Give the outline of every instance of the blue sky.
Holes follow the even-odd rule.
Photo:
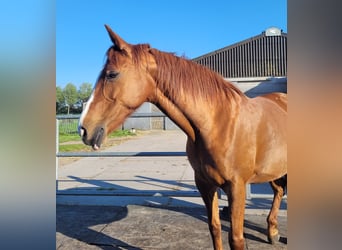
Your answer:
[[[128,42],[133,44],[142,43],[148,43],[153,47],[163,51],[174,52],[178,55],[184,55],[191,59],[259,34],[269,27],[275,26],[287,33],[287,0],[243,0],[239,1],[221,0],[204,1],[200,0],[127,0],[123,1],[111,0],[88,1],[80,0],[56,0],[56,85],[62,87],[70,82],[78,86],[84,82],[94,84],[105,61],[105,51],[112,45],[103,24],[109,24],[112,29]]]

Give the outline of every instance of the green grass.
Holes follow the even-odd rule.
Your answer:
[[[61,143],[73,141],[78,141],[82,142],[81,139],[81,137],[77,134],[70,134],[60,133],[59,136],[59,143]]]
[[[86,151],[90,149],[90,147],[84,144],[81,139],[80,136],[76,133],[60,133],[59,136],[59,151],[62,152],[69,152]],[[134,136],[137,134],[132,133],[128,130],[117,130],[113,132],[107,137],[111,138],[122,137]],[[60,145],[61,143],[65,143],[68,142],[73,142],[72,144],[68,144]]]
[[[78,120],[76,119],[68,119],[64,120],[60,120],[59,123],[59,151],[62,152],[68,152],[87,151],[91,150],[91,148],[83,143],[77,131],[78,124]],[[134,136],[135,134],[130,132],[130,130],[120,130],[120,129],[113,132],[107,137],[111,138],[122,137]],[[73,143],[68,144],[66,143],[71,142]]]
[[[61,143],[73,141],[78,141],[82,142],[80,136],[76,133],[70,133],[72,134],[64,133],[60,133],[59,136],[59,143]],[[117,130],[108,135],[109,138],[122,137],[129,136],[133,136],[137,134],[132,133],[128,130]]]
[[[59,145],[59,151],[62,152],[71,152],[84,151],[89,150],[89,146],[86,145],[82,143],[83,144],[73,144],[63,145]]]
[[[131,133],[130,130],[117,130],[113,132],[109,135],[109,138],[118,137],[133,136],[137,135],[135,133]]]

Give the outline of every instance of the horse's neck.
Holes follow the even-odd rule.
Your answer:
[[[194,139],[196,134],[199,132],[202,134],[208,131],[209,135],[214,128],[223,129],[218,127],[215,123],[223,117],[224,122],[220,122],[219,125],[226,126],[224,123],[229,123],[229,114],[233,115],[237,109],[234,107],[241,98],[238,91],[232,86],[226,85],[223,79],[220,79],[214,74],[205,69],[178,58],[155,51],[155,56],[159,61],[156,68],[150,72],[152,77],[157,84],[154,98],[150,101],[154,103],[176,123],[189,137]],[[182,67],[182,71],[171,68],[173,67]],[[189,67],[188,73],[184,68]],[[208,85],[203,84],[203,81],[205,80]],[[186,78],[183,74],[189,74]],[[195,71],[199,73],[196,76]],[[202,73],[203,77],[199,77]],[[180,75],[182,79],[179,79]],[[190,78],[189,76],[195,76]]]
[[[153,102],[172,120],[193,140],[194,140],[199,131],[203,135],[209,133],[211,135],[213,130],[217,130],[222,131],[229,127],[230,119],[230,115],[234,116],[234,113],[237,109],[233,106],[237,104],[226,99],[224,103],[223,99],[215,104],[199,98],[195,99],[192,97],[188,97],[180,94],[179,97],[171,100],[169,97],[164,94],[163,90],[158,89],[156,92],[156,98]],[[221,120],[219,124],[216,123],[217,118]],[[220,128],[221,124],[225,128]]]
[[[155,93],[155,96],[152,101],[158,108],[162,111],[174,122],[193,140],[195,139],[195,129],[191,123],[190,119],[188,118],[186,114],[183,106],[178,104],[174,102],[164,95],[165,94],[158,89]]]

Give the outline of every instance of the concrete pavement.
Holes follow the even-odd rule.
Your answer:
[[[178,157],[131,157],[109,158],[105,157],[89,158],[88,157],[58,168],[58,189],[60,194],[56,196],[57,206],[57,229],[56,236],[58,249],[208,249],[212,247],[206,220],[206,214],[203,203],[195,186],[192,169],[185,156]],[[282,238],[276,246],[272,246],[267,243],[266,228],[266,216],[269,210],[271,201],[267,199],[253,199],[247,202],[246,209],[245,227],[246,247],[250,249],[287,249],[287,242],[287,215],[286,210],[287,206],[286,199],[282,203],[282,208],[279,215],[279,225]],[[164,131],[157,130],[147,132],[121,144],[110,148],[105,151],[125,152],[156,151],[185,151],[186,136],[180,130]],[[229,222],[223,218],[223,238],[226,242],[226,249],[228,249],[227,239],[229,228]],[[220,207],[227,206],[227,197],[223,194],[219,202]]]

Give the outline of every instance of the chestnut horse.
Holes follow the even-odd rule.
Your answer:
[[[92,146],[95,150],[99,149],[105,137],[120,125],[134,111],[146,101],[154,104],[159,108],[185,132],[188,138],[186,148],[189,161],[194,170],[195,181],[207,209],[209,227],[215,249],[222,249],[221,228],[219,214],[217,188],[223,189],[228,196],[231,222],[229,237],[229,244],[232,249],[244,249],[244,239],[243,235],[246,183],[255,183],[270,182],[274,192],[274,199],[268,220],[268,239],[273,243],[279,236],[277,226],[277,215],[286,184],[287,164],[287,98],[285,94],[274,93],[261,97],[249,98],[233,85],[214,72],[189,60],[152,48],[147,44],[130,45],[105,25],[113,44],[107,51],[107,60],[79,121],[79,132],[85,144]]]

